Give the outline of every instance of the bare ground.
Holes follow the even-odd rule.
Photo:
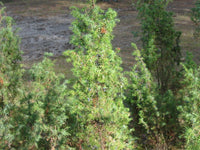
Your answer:
[[[16,27],[21,28],[19,35],[22,39],[21,48],[24,52],[23,59],[26,64],[31,64],[33,62],[42,58],[44,52],[53,52],[56,56],[58,61],[57,66],[58,69],[62,67],[63,69],[63,64],[67,65],[67,67],[71,67],[65,63],[63,57],[61,56],[63,51],[71,48],[69,41],[70,35],[72,34],[69,28],[73,18],[70,14],[70,7],[74,5],[78,7],[84,7],[86,4],[79,0],[29,0],[25,1],[21,0],[17,0],[6,4],[8,14],[14,17],[16,23]],[[117,11],[120,21],[115,28],[114,33],[115,37],[113,41],[113,47],[120,47],[121,49],[120,55],[123,60],[123,69],[128,70],[130,66],[134,63],[132,55],[133,49],[131,46],[132,42],[136,43],[140,48],[139,38],[135,38],[132,33],[133,31],[136,32],[140,31],[140,26],[139,21],[137,18],[137,12],[132,4],[132,0],[120,0],[116,3],[113,2],[109,3],[99,3],[98,5],[105,9],[111,7]],[[181,42],[182,49],[184,53],[188,50],[194,54],[194,59],[199,65],[200,61],[199,59],[200,53],[200,41],[193,39],[193,34],[194,26],[190,19],[190,10],[194,5],[194,0],[174,0],[174,2],[169,5],[168,9],[174,12],[174,16],[175,24],[176,29],[182,31]]]

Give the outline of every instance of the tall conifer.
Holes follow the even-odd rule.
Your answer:
[[[17,30],[13,29],[13,23],[14,25],[13,19],[5,14],[5,8],[3,7],[0,11],[0,148],[5,145],[10,146],[14,137],[10,130],[13,126],[12,125],[13,121],[12,118],[15,114],[13,113],[19,104],[18,98],[19,98],[22,92],[21,93],[21,89],[22,69],[20,64],[21,56],[21,52],[19,47],[20,39],[17,35]]]
[[[73,36],[71,38],[71,43],[75,46],[75,50],[66,51],[65,54],[70,57],[74,67],[72,70],[75,77],[73,81],[73,86],[71,93],[72,113],[76,116],[76,120],[74,140],[77,144],[75,145],[80,149],[128,149],[131,139],[128,139],[129,129],[128,130],[129,116],[128,109],[124,107],[123,102],[124,97],[123,93],[124,87],[127,82],[122,73],[121,60],[112,47],[111,41],[113,38],[112,31],[118,21],[116,18],[117,14],[112,9],[108,9],[106,12],[94,4],[95,1],[90,1],[90,8],[82,8],[84,9],[73,8],[72,15],[76,18],[72,25]]]
[[[143,46],[142,56],[144,57],[144,61],[148,68],[155,78],[162,94],[166,93],[170,89],[174,88],[174,84],[178,85],[177,78],[178,72],[177,72],[180,61],[181,56],[180,41],[181,32],[174,30],[174,23],[172,17],[173,13],[166,10],[168,3],[172,0],[138,0],[137,5],[138,15],[141,20],[142,38],[141,38]]]

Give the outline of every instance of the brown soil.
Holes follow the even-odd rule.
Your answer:
[[[22,43],[21,45],[24,52],[24,59],[28,62],[33,60],[38,59],[43,55],[43,52],[53,52],[56,56],[60,56],[65,49],[70,49],[69,38],[71,34],[69,27],[73,19],[70,13],[70,6],[84,7],[86,4],[80,0],[18,0],[6,4],[8,14],[14,17],[16,21],[17,27],[21,28],[19,34],[22,38]],[[113,46],[114,48],[118,47],[122,48],[120,54],[123,60],[123,66],[126,71],[129,67],[133,65],[133,59],[132,55],[133,49],[131,46],[132,42],[136,43],[140,48],[139,38],[135,38],[131,32],[140,32],[140,24],[137,18],[137,12],[132,4],[132,0],[119,0],[119,2],[114,2],[108,3],[104,2],[97,4],[104,9],[111,7],[117,11],[120,21],[117,25],[114,31],[115,37],[113,41]],[[200,54],[200,43],[193,38],[193,34],[194,26],[190,19],[190,10],[194,5],[194,1],[188,0],[175,0],[169,5],[168,9],[175,13],[174,17],[176,29],[182,31],[181,44],[184,53],[187,50],[193,52],[195,61],[199,64],[200,62],[199,58]]]

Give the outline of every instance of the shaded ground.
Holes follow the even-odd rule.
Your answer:
[[[64,58],[59,56],[67,49],[70,49],[69,38],[71,34],[69,27],[73,19],[70,13],[69,7],[74,5],[80,7],[86,6],[81,0],[40,0],[18,0],[13,2],[6,4],[8,14],[14,17],[17,27],[21,28],[19,34],[22,39],[21,49],[25,52],[23,56],[25,62],[29,63],[36,60],[41,58],[44,52],[53,52],[57,56],[59,64],[57,64],[63,67],[62,65]],[[115,37],[113,41],[113,46],[122,48],[120,54],[123,60],[123,67],[127,70],[133,63],[133,58],[132,56],[133,48],[131,48],[131,42],[135,42],[140,48],[140,42],[137,40],[140,38],[134,38],[132,31],[138,32],[140,28],[139,20],[137,20],[137,13],[135,9],[131,4],[132,0],[119,0],[119,3],[99,3],[100,6],[105,9],[109,7],[113,8],[118,12],[118,16],[121,21],[118,24],[115,29],[114,32]],[[193,33],[194,27],[190,19],[190,10],[194,5],[194,0],[174,0],[174,2],[169,5],[168,9],[176,14],[174,16],[176,28],[182,31],[181,44],[183,51],[189,50],[192,51],[195,57],[195,61],[199,63],[200,49],[199,51],[200,42],[193,38]]]

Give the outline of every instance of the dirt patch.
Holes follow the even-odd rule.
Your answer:
[[[72,47],[69,43],[69,38],[72,33],[69,29],[69,27],[73,19],[70,13],[70,6],[84,7],[86,5],[84,1],[72,0],[74,1],[66,0],[33,0],[23,1],[17,0],[14,2],[6,4],[9,15],[13,16],[16,22],[16,27],[21,28],[19,35],[22,39],[21,49],[25,52],[23,56],[24,60],[28,61],[41,58],[44,52],[53,52],[57,56],[62,55],[62,52]],[[141,43],[137,40],[140,38],[134,38],[132,32],[140,32],[140,26],[139,21],[137,18],[137,12],[132,4],[132,0],[120,0],[116,3],[106,3],[104,2],[97,4],[104,9],[111,7],[117,11],[120,21],[114,30],[115,37],[113,41],[113,47],[120,47],[121,49],[120,55],[123,60],[123,67],[126,71],[133,63],[133,59],[132,55],[133,49],[131,46],[132,42],[136,43],[140,48]],[[194,5],[194,1],[184,0],[176,0],[169,4],[168,10],[172,11],[175,13],[174,17],[176,28],[181,31],[182,31],[181,44],[183,51],[189,50],[192,51],[195,57],[195,61],[199,63],[199,42],[194,40],[192,36],[194,26],[190,20],[190,10]]]
[[[23,52],[24,52],[23,57],[25,61],[30,60],[36,59],[40,59],[43,55],[44,52],[49,52],[54,53],[55,57],[56,56],[62,55],[63,50],[70,49],[71,45],[69,43],[69,39],[71,34],[72,34],[70,30],[69,31],[69,27],[72,21],[72,17],[69,15],[60,15],[58,16],[53,16],[44,18],[40,17],[17,16],[13,16],[16,22],[16,26],[14,27],[20,28],[19,32],[18,33],[21,38],[21,48]]]

